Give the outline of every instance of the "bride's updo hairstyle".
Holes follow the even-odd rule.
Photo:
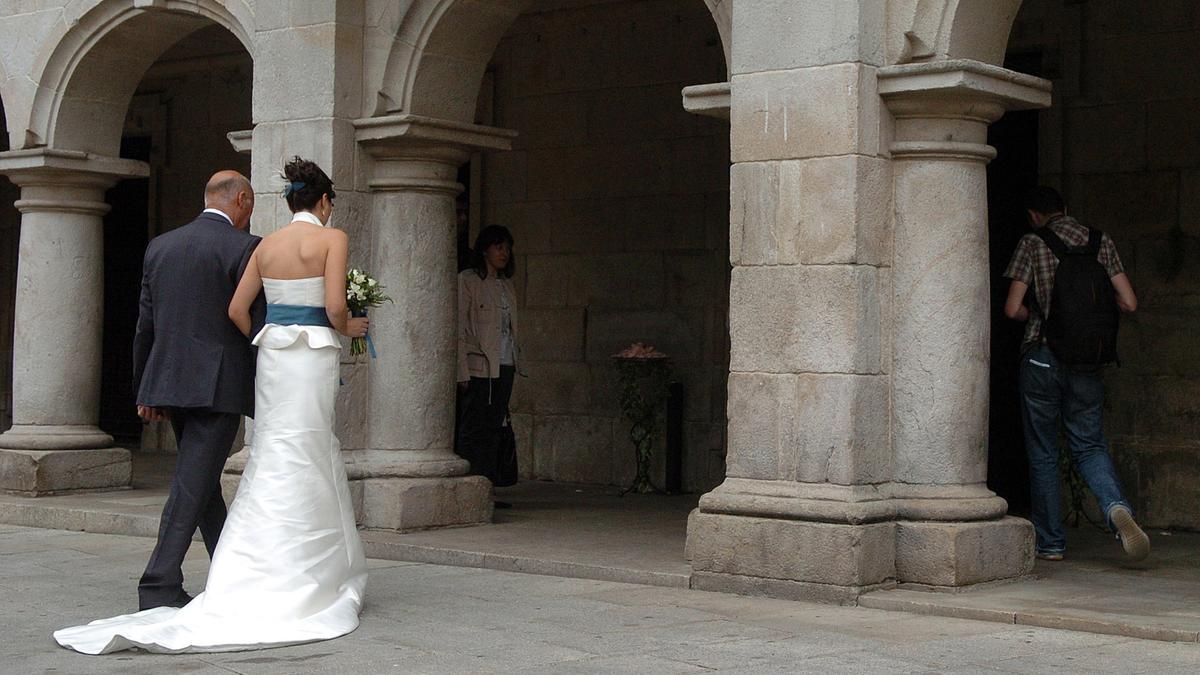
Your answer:
[[[286,183],[283,194],[292,213],[304,210],[311,210],[320,201],[322,196],[327,194],[332,201],[336,196],[332,182],[324,171],[314,162],[296,156],[284,166],[283,177]]]

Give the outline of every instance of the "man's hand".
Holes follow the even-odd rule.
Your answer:
[[[147,406],[138,404],[137,409],[138,416],[146,423],[160,421],[165,421],[169,418],[166,409]]]

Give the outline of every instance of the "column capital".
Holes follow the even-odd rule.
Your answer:
[[[84,213],[102,216],[110,207],[103,199],[103,192],[125,178],[144,177],[149,175],[148,165],[141,161],[103,156],[77,151],[38,148],[0,153],[0,173],[7,175],[13,183],[22,188],[22,196],[14,205],[23,213],[43,211]]]
[[[457,169],[476,152],[494,150],[510,150],[517,131],[403,113],[395,115],[360,119],[354,122],[356,139],[366,152],[375,159],[375,169],[368,183],[372,189],[435,192],[457,194],[463,189],[456,179]]]
[[[986,127],[1007,111],[1043,108],[1051,104],[1051,83],[1043,79],[968,59],[888,66],[878,70],[878,91],[896,121],[895,139],[890,147],[893,157],[961,160],[986,162],[995,156],[995,150],[986,144]]]
[[[251,154],[253,131],[252,129],[245,130],[233,131],[226,134],[227,139],[235,151],[240,154]]]
[[[712,117],[729,121],[731,105],[731,86],[729,81],[716,83],[696,85],[685,87],[681,91],[684,110],[690,113]]]
[[[969,104],[990,103],[996,105],[1001,111],[1043,108],[1051,106],[1052,83],[1048,80],[968,59],[950,60],[890,66],[878,69],[879,93],[895,115],[916,114],[959,113],[966,117],[973,114]]]

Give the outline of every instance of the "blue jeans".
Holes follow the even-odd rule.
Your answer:
[[[1103,382],[1099,372],[1081,372],[1062,367],[1046,345],[1038,345],[1022,357],[1019,378],[1024,434],[1030,470],[1031,498],[1031,519],[1035,527],[1037,552],[1042,553],[1063,553],[1066,545],[1061,509],[1058,428],[1060,416],[1066,430],[1071,456],[1079,473],[1093,493],[1111,528],[1111,510],[1117,506],[1130,508],[1123,495],[1102,429]]]

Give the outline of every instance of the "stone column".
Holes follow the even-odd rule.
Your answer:
[[[881,109],[875,75],[882,58],[878,42],[885,19],[883,3],[824,3],[829,11],[807,12],[802,3],[734,2],[729,96],[732,158],[730,231],[731,273],[727,478],[703,498],[689,519],[687,547],[694,588],[844,602],[863,592],[894,584],[894,507],[885,488],[891,476],[885,325],[890,257],[890,167],[880,143]],[[685,89],[685,106],[714,114],[723,108],[724,86]]]
[[[71,152],[40,149],[0,153],[0,170],[22,189],[16,205],[22,215],[19,250],[14,337],[13,388],[13,427],[0,436],[0,491],[32,496],[78,491],[129,488],[130,452],[112,446],[113,439],[98,428],[103,326],[103,215],[109,211],[104,192],[122,178],[148,175],[145,163]]]
[[[514,134],[501,130],[406,115],[364,119],[356,123],[358,141],[374,160],[368,183],[373,195],[370,219],[371,270],[395,302],[372,313],[372,332],[380,358],[369,361],[366,448],[348,452],[350,479],[362,482],[363,518],[365,526],[406,530],[490,522],[492,510],[491,484],[483,477],[465,475],[469,465],[453,452],[457,311],[455,196],[464,189],[457,181],[457,170],[475,151],[509,149]]]
[[[897,575],[900,580],[938,586],[956,586],[1026,573],[1032,568],[1032,526],[1025,520],[1005,517],[1007,504],[986,487],[990,344],[990,293],[988,256],[986,164],[996,153],[986,142],[987,125],[1009,109],[1044,107],[1050,105],[1050,83],[979,62],[958,60],[889,67],[880,71],[880,92],[895,120],[895,133],[890,148],[893,159],[895,213],[893,283],[894,322],[892,392],[893,494],[899,519],[896,554]]]

